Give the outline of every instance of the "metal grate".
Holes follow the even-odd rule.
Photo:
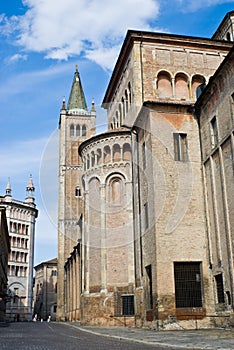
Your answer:
[[[126,295],[122,296],[122,315],[126,316],[133,315],[134,315],[134,296],[132,295]]]
[[[179,263],[174,263],[175,292],[176,308],[183,308],[202,307],[202,297],[201,282],[200,263],[192,262],[193,263],[181,262]]]
[[[217,293],[218,303],[224,303],[225,301],[224,295],[223,280],[222,274],[219,274],[215,276],[216,285]]]

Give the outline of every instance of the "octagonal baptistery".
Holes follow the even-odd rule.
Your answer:
[[[131,136],[129,130],[119,129],[120,130],[109,131],[91,138],[82,143],[79,150],[84,166],[83,184],[84,206],[81,258],[83,262],[82,271],[81,302],[81,320],[82,324],[105,325],[115,325],[119,326],[125,324],[131,325],[134,321],[134,250],[133,227],[132,182],[131,151]]]

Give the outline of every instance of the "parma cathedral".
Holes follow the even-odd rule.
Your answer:
[[[107,131],[96,134],[96,113],[94,101],[88,109],[79,71],[76,68],[68,102],[64,101],[60,112],[58,234],[58,286],[57,321],[79,321],[84,325],[115,326],[146,326],[157,329],[194,328],[195,321],[198,327],[213,327],[234,323],[234,108],[234,11],[227,13],[212,38],[205,38],[132,30],[127,33],[101,105],[107,112]]]

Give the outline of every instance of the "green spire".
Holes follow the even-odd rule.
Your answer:
[[[75,72],[72,86],[68,103],[67,109],[70,110],[87,110],[87,106],[81,82],[80,77],[78,70],[78,66],[76,64],[76,70]]]

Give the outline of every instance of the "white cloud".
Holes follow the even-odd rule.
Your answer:
[[[135,29],[143,29],[147,30],[151,29],[148,24],[150,20],[155,19],[159,13],[159,0],[121,0],[113,2],[109,0],[79,0],[81,1],[73,0],[24,0],[24,5],[28,8],[23,16],[14,17],[2,19],[5,24],[2,30],[7,34],[16,34],[16,43],[25,50],[45,53],[46,58],[61,59],[65,59],[82,53],[102,66],[108,68],[113,67],[113,46],[115,49],[115,54],[128,28]]]
[[[13,55],[6,60],[6,62],[12,64],[10,63],[15,63],[19,61],[26,61],[27,59],[27,55],[17,54],[15,54]]]
[[[181,7],[183,10],[183,12],[194,12],[202,8],[207,7],[215,6],[227,3],[233,3],[233,0],[205,0],[207,1],[201,0],[176,0],[181,6]]]

